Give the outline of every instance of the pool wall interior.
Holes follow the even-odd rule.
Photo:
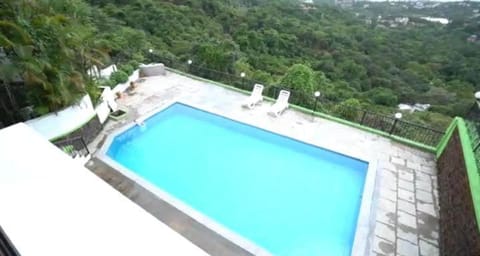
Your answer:
[[[132,126],[117,135],[108,149],[106,160],[107,164],[122,170],[123,174],[110,171],[98,176],[103,178],[118,175],[134,184],[133,188],[145,191],[134,194],[148,194],[149,202],[157,201],[156,207],[146,205],[142,206],[163,221],[168,224],[208,252],[217,255],[224,255],[229,250],[236,255],[255,254],[265,248],[274,254],[283,255],[307,255],[317,251],[334,255],[350,255],[352,246],[368,163],[296,140],[181,104],[176,103],[146,119],[144,126]],[[208,217],[207,226],[204,219],[199,222],[167,202],[158,198],[159,192],[177,199]],[[214,231],[210,230],[212,220],[221,224],[236,234],[247,237],[246,242],[233,242]],[[234,208],[228,215],[264,216],[256,223],[249,218],[234,216],[223,217],[218,212],[225,212],[225,208]],[[220,172],[209,173],[212,163],[220,167]],[[302,232],[311,234],[296,241],[290,234],[302,236]],[[145,143],[154,144],[149,146],[143,143],[134,144],[142,135]],[[226,172],[239,174],[232,177],[221,176]],[[168,128],[148,133],[157,126]],[[319,248],[330,244],[336,244],[327,250]],[[262,247],[250,246],[249,240]],[[263,208],[268,208],[265,213],[257,213]],[[214,159],[209,159],[213,152],[217,152]],[[153,213],[162,208],[162,215]],[[250,209],[245,211],[243,206],[249,204]],[[246,188],[239,188],[236,183],[243,184]],[[146,185],[156,194],[145,190]],[[187,194],[201,194],[192,198]],[[262,233],[260,238],[251,234]],[[255,156],[257,152],[262,152],[261,157]],[[175,180],[183,180],[179,186]],[[227,198],[218,198],[219,193]],[[267,231],[254,230],[260,227]],[[186,223],[194,227],[185,228]],[[335,236],[341,240],[330,239]],[[279,218],[271,217],[284,214]],[[228,183],[228,187],[219,183]],[[219,154],[216,149],[223,149]],[[194,182],[204,183],[199,186]],[[205,208],[203,204],[212,205]],[[318,229],[327,230],[322,233]],[[176,156],[181,152],[182,157]],[[288,247],[282,246],[289,243]]]

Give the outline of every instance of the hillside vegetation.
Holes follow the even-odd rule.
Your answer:
[[[406,119],[412,119],[437,128],[444,128],[452,116],[466,114],[474,102],[473,94],[480,86],[480,44],[466,41],[469,36],[480,32],[479,22],[469,22],[468,18],[448,17],[454,21],[447,25],[417,21],[417,25],[393,28],[366,21],[382,12],[382,7],[369,12],[360,6],[348,11],[325,5],[307,6],[295,1],[249,0],[230,1],[220,0],[123,0],[17,1],[9,0],[1,6],[2,19],[24,30],[36,43],[31,44],[34,56],[55,55],[43,47],[60,37],[71,43],[59,45],[71,48],[66,57],[44,58],[53,67],[62,64],[55,59],[78,61],[78,54],[84,55],[82,65],[76,65],[85,81],[90,81],[86,73],[87,66],[99,60],[105,65],[112,62],[133,67],[143,62],[175,60],[181,62],[191,59],[195,65],[235,75],[245,72],[248,78],[267,84],[276,84],[310,93],[320,89],[324,101],[334,104],[347,104],[354,99],[364,108],[391,114],[398,103],[432,103],[431,111],[406,115]],[[6,42],[12,42],[13,35],[2,25],[0,43],[14,63],[20,58],[18,52]],[[69,25],[61,28],[38,24],[49,23],[49,19]],[[47,14],[48,19],[42,20],[26,14],[33,11]],[[443,9],[454,8],[469,12],[476,6],[462,7],[440,5]],[[55,110],[57,105],[48,104],[48,98],[35,104],[48,105],[50,110]],[[35,9],[34,5],[46,5],[50,8]],[[302,76],[297,76],[303,83],[297,82],[294,72]],[[76,40],[72,43],[69,35],[73,35]],[[73,24],[81,27],[69,28]],[[55,37],[48,40],[45,35]],[[103,53],[111,57],[104,58]],[[28,80],[32,84],[39,82]]]

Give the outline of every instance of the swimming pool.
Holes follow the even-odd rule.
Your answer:
[[[176,103],[147,119],[143,127],[134,126],[115,137],[107,152],[108,156],[140,177],[228,229],[276,255],[350,255],[355,234],[368,163],[216,115],[183,104]]]

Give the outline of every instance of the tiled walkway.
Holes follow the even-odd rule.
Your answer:
[[[438,255],[438,196],[435,164],[432,157],[426,158],[411,153],[409,148],[398,150],[395,154],[391,154],[389,161],[378,171],[378,195],[376,215],[375,233],[372,255],[402,255],[406,256],[421,255]]]
[[[94,149],[101,145],[107,135],[120,126],[156,109],[178,100],[220,113],[238,120],[309,142],[319,146],[377,163],[377,174],[372,209],[370,233],[366,255],[438,255],[438,201],[436,169],[433,154],[423,152],[394,142],[386,138],[334,122],[318,118],[314,119],[309,115],[288,109],[280,118],[269,117],[266,113],[271,103],[264,103],[253,110],[242,109],[239,104],[248,96],[214,85],[169,72],[165,76],[148,78],[145,82],[140,84],[135,95],[119,100],[119,104],[130,110],[126,120],[118,122],[109,121],[100,136],[89,146]]]

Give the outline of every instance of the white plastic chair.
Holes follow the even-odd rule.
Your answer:
[[[289,101],[290,92],[285,90],[281,90],[275,103],[271,106],[269,112],[268,110],[268,114],[270,114],[276,117],[277,117],[283,113],[288,107],[289,106],[288,99]]]
[[[263,97],[262,95],[264,87],[263,85],[259,84],[255,84],[251,94],[242,104],[242,106],[251,109],[255,107],[255,105],[256,105],[263,101]]]

